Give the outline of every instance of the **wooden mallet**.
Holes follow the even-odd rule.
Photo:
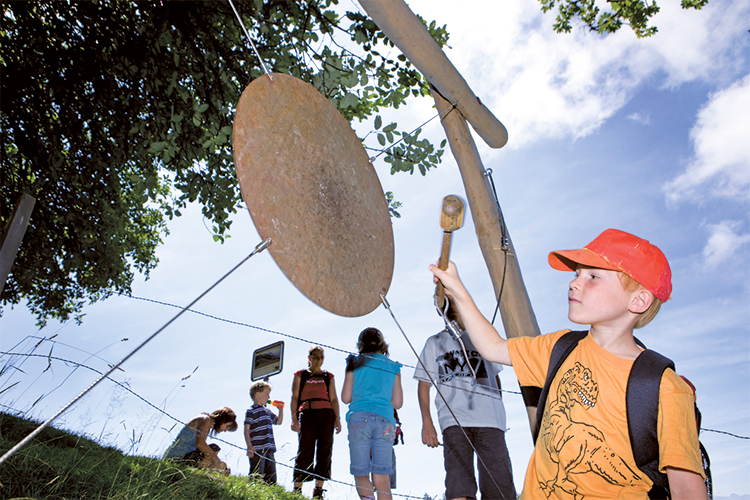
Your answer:
[[[442,246],[440,257],[438,261],[438,268],[444,271],[448,267],[452,237],[452,232],[461,228],[463,224],[465,205],[463,201],[460,197],[453,195],[448,195],[443,200],[440,221],[440,227],[444,230]],[[437,305],[442,310],[445,304],[444,289],[442,283],[438,282],[435,294],[437,298]]]

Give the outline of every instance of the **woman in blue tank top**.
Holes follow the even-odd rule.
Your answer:
[[[164,459],[172,459],[199,468],[215,469],[229,474],[229,469],[225,462],[221,461],[218,455],[220,447],[214,443],[207,445],[207,437],[226,431],[235,431],[238,426],[235,413],[229,407],[222,407],[209,414],[203,413],[190,420],[183,428],[163,456]]]
[[[389,475],[392,473],[392,452],[395,430],[394,409],[402,408],[403,398],[400,373],[401,364],[388,359],[388,347],[381,332],[374,328],[367,328],[360,333],[358,344],[359,356],[350,355],[347,359],[346,374],[342,391],[341,401],[350,406],[346,416],[350,453],[350,473],[354,475],[359,496],[364,500],[374,500],[377,492],[377,500],[387,500],[391,498]]]

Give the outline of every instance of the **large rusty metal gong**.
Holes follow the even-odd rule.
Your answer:
[[[374,310],[381,303],[380,294],[386,295],[392,278],[394,259],[393,233],[386,200],[379,180],[360,141],[335,106],[309,84],[285,74],[273,74],[273,80],[265,76],[256,79],[245,89],[238,103],[233,135],[233,147],[237,173],[243,196],[261,238],[273,240],[269,250],[282,271],[304,295],[330,312],[347,317],[362,316]]]

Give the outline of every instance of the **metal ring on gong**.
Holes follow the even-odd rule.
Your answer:
[[[362,316],[374,310],[381,302],[380,294],[386,295],[392,279],[394,260],[393,234],[387,202],[380,183],[360,140],[334,105],[309,84],[291,76],[273,73],[273,81],[266,76],[258,77],[243,92],[237,107],[233,136],[233,150],[241,191],[255,225],[262,239],[273,239],[269,250],[282,271],[302,293],[318,305],[335,314],[350,317]]]

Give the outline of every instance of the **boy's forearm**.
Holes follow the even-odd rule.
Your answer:
[[[418,401],[423,424],[427,422],[432,423],[432,420],[430,410],[430,398],[429,396],[431,385],[429,382],[421,381],[421,379],[418,383]]]
[[[422,428],[426,427],[435,429],[435,425],[432,420],[432,415],[430,412],[430,389],[433,385],[421,379],[417,385],[417,401],[419,401],[419,412],[422,417]]]
[[[467,300],[457,307],[464,324],[466,331],[477,350],[485,360],[500,363],[506,365],[511,365],[510,357],[506,340],[501,337],[491,323],[483,316],[469,295]]]
[[[484,359],[507,365],[511,363],[506,341],[501,338],[493,326],[480,312],[469,293],[461,281],[454,263],[450,262],[447,270],[443,271],[434,266],[430,266],[430,270],[443,284],[446,294],[460,316],[469,335],[474,345]]]
[[[430,412],[430,391],[431,383],[419,380],[418,385],[418,399],[422,421],[422,443],[430,447],[437,447],[439,443],[435,427]]]
[[[690,471],[679,469],[667,468],[667,475],[669,483],[672,500],[707,500],[708,495],[704,480],[699,474]]]
[[[252,449],[252,446],[250,434],[250,428],[248,424],[245,424],[244,429],[244,436],[246,443],[248,449]]]

